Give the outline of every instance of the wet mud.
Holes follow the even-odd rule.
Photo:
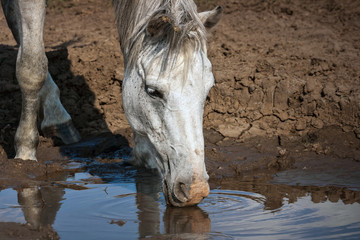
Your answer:
[[[213,66],[216,83],[207,100],[204,116],[204,131],[206,147],[206,164],[212,191],[223,189],[259,194],[262,200],[261,209],[275,211],[309,197],[312,203],[341,203],[347,205],[360,204],[360,98],[359,18],[360,4],[355,1],[301,1],[290,4],[286,1],[197,1],[199,9],[206,10],[222,4],[224,11],[224,16],[218,27],[210,34],[208,54]],[[97,0],[79,1],[61,1],[49,0],[45,28],[46,53],[49,60],[49,70],[61,91],[61,99],[83,138],[82,142],[65,147],[58,138],[48,139],[41,136],[37,162],[15,160],[13,141],[21,110],[21,93],[15,77],[15,67],[17,47],[1,11],[0,21],[0,192],[14,189],[16,199],[24,189],[37,187],[43,195],[55,197],[48,205],[55,206],[51,211],[43,210],[45,217],[51,218],[34,231],[32,224],[0,222],[0,239],[58,239],[59,235],[52,227],[64,191],[89,191],[88,185],[132,181],[139,175],[138,182],[149,172],[139,169],[134,169],[126,163],[132,148],[132,134],[123,112],[121,98],[121,85],[124,72],[111,3]],[[139,226],[144,234],[138,237],[156,236],[165,239],[182,231],[176,228],[182,226],[184,232],[209,232],[209,213],[201,209],[181,211],[162,206],[162,223],[168,235],[157,235],[143,224]],[[129,224],[122,217],[109,220],[111,225],[121,227]],[[72,175],[88,173],[92,178],[70,181]],[[216,202],[211,196],[204,206]],[[159,189],[151,186],[151,195]],[[150,194],[138,194],[146,200]],[[152,216],[144,214],[144,222]],[[28,204],[19,200],[19,207]],[[136,190],[143,188],[140,183]]]

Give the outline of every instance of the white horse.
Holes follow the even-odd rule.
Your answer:
[[[207,57],[206,42],[206,31],[216,25],[222,14],[222,8],[218,7],[211,11],[198,13],[195,4],[192,0],[113,0],[121,47],[125,61],[125,73],[123,81],[123,104],[127,118],[134,132],[133,164],[158,169],[164,180],[163,192],[168,203],[175,206],[190,206],[198,203],[210,193],[204,159],[204,144],[202,128],[204,103],[207,95],[214,82],[210,61]],[[0,0],[9,26],[19,46],[16,68],[16,76],[22,92],[22,114],[15,138],[16,157],[25,160],[36,160],[36,150],[38,143],[37,114],[42,116],[41,128],[45,136],[59,136],[66,144],[80,141],[80,135],[74,127],[70,117],[59,100],[59,90],[48,72],[43,39],[43,30],[46,4],[45,0]]]

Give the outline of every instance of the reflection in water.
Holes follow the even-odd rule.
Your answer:
[[[43,203],[40,191],[37,186],[35,187],[31,187],[22,189],[18,191],[18,202],[21,207],[23,211],[26,222],[29,224],[32,229],[38,229],[40,228],[41,216],[42,209],[44,204]]]
[[[212,190],[209,196],[198,207],[184,208],[167,207],[161,191],[161,178],[155,173],[126,167],[120,163],[117,167],[112,163],[108,165],[96,163],[97,171],[83,172],[77,173],[73,176],[66,175],[48,181],[50,185],[33,186],[17,190],[18,203],[23,213],[25,220],[32,229],[39,230],[51,226],[58,232],[60,237],[64,239],[72,238],[123,239],[145,238],[160,239],[222,239],[238,237],[255,238],[270,236],[274,238],[288,238],[297,237],[314,238],[318,237],[351,238],[360,234],[360,196],[359,191],[353,191],[345,188],[325,187],[308,187],[277,185],[264,182],[249,181],[245,182],[238,179],[224,179],[218,183],[222,188]],[[8,222],[9,212],[19,209],[7,203],[5,194],[9,191],[2,191],[0,195],[0,222]],[[0,239],[2,229],[0,224]],[[127,171],[121,172],[121,168]],[[86,189],[81,191],[77,189]]]
[[[25,219],[32,229],[39,230],[43,226],[53,225],[55,220],[57,211],[59,210],[61,205],[60,202],[65,192],[63,189],[55,188],[48,186],[38,187],[37,185],[32,187],[24,188],[18,191],[18,202],[22,209],[24,214]]]
[[[183,208],[167,207],[163,219],[165,226],[165,232],[168,234],[181,234],[186,233],[203,234],[211,232],[211,222],[209,217],[207,213],[200,208],[196,206],[195,207]]]
[[[207,213],[198,207],[181,208],[171,207],[167,207],[163,214],[164,232],[161,234],[161,223],[160,218],[161,212],[159,200],[161,191],[161,178],[156,174],[151,175],[145,173],[136,176],[136,203],[138,208],[139,232],[139,237],[143,238],[151,236],[168,235],[176,235],[179,237],[183,234],[191,234],[190,236],[200,239],[198,234],[202,234],[210,232],[211,228],[210,220]]]
[[[210,221],[208,214],[198,207],[193,207],[184,209],[180,208],[167,207],[161,193],[161,179],[156,173],[139,170],[137,174],[133,174],[133,179],[131,184],[135,184],[136,188],[136,193],[126,193],[119,195],[116,191],[112,197],[116,200],[107,204],[106,199],[108,185],[102,190],[100,186],[106,184],[99,180],[96,181],[102,184],[95,184],[86,191],[96,188],[97,194],[101,193],[102,197],[99,202],[90,203],[91,201],[84,193],[82,197],[73,199],[65,193],[71,191],[75,193],[81,193],[82,191],[64,189],[64,186],[73,189],[85,189],[79,186],[90,185],[86,182],[94,181],[94,176],[88,175],[84,180],[84,174],[77,174],[78,177],[69,176],[55,179],[52,184],[44,186],[36,186],[28,187],[17,190],[18,203],[22,210],[27,226],[31,229],[39,231],[45,228],[53,226],[57,218],[57,214],[63,203],[71,202],[74,206],[81,201],[83,205],[89,204],[85,208],[88,212],[82,212],[83,216],[79,216],[79,221],[84,222],[89,212],[94,211],[91,215],[100,215],[108,220],[106,224],[117,225],[120,229],[131,224],[132,213],[137,215],[137,220],[132,222],[138,226],[138,231],[132,230],[132,239],[136,233],[140,238],[168,236],[175,235],[180,239],[182,234],[188,234],[187,237],[201,239],[207,238],[203,234],[210,232],[211,228]],[[101,177],[103,173],[106,180],[112,179],[116,183],[122,176],[112,178],[104,171],[98,171],[102,173],[95,177]],[[123,220],[121,220],[121,211],[115,211],[120,208],[131,213]],[[136,211],[133,211],[133,206],[128,206],[131,198],[135,198],[136,207]],[[6,220],[0,210],[0,221],[6,221]],[[79,226],[79,231],[84,231],[83,227]],[[71,218],[66,220],[71,225]],[[100,209],[93,209],[96,205]],[[89,223],[84,223],[85,227]],[[94,225],[94,230],[98,229]],[[110,186],[114,183],[109,182]],[[129,184],[129,178],[126,183]]]
[[[310,196],[313,203],[323,203],[327,201],[333,202],[335,203],[340,201],[346,204],[360,203],[360,189],[351,189],[346,187],[324,186],[305,186],[297,185],[293,186],[282,184],[274,184],[270,182],[262,180],[252,179],[244,181],[243,179],[235,178],[229,178],[227,179],[223,179],[217,183],[223,189],[229,189],[261,194],[264,198],[264,210],[275,210],[280,209],[285,205],[283,204],[295,203],[300,199],[304,197]],[[289,179],[288,183],[292,182]]]
[[[360,233],[360,205],[356,203],[352,205],[346,205],[341,201],[334,203],[328,201],[317,204],[312,204],[310,196],[300,197],[296,203],[290,204],[284,199],[283,205],[280,209],[272,210],[263,210],[264,206],[264,198],[259,194],[254,198],[254,194],[243,192],[245,193],[227,195],[227,191],[221,190],[214,190],[206,202],[207,206],[204,207],[211,217],[212,225],[211,233],[218,232],[222,233],[223,238],[230,237],[252,239],[323,239],[327,238],[336,239],[357,239]],[[218,197],[228,204],[227,206],[211,208],[210,203],[217,202]],[[235,203],[240,201],[244,202],[240,205]],[[252,197],[244,197],[247,194]],[[254,199],[261,200],[256,202]]]
[[[161,187],[160,182],[160,178],[152,177],[148,175],[141,177],[140,175],[136,177],[136,202],[138,210],[139,230],[139,237],[142,238],[149,236],[156,235],[160,234],[160,213],[159,204],[158,200],[160,196]]]

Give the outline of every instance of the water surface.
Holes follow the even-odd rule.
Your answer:
[[[38,226],[51,225],[54,231],[63,239],[139,239],[143,238],[160,239],[325,239],[358,239],[360,235],[360,205],[358,189],[352,189],[335,187],[293,186],[264,182],[241,182],[237,179],[229,179],[218,184],[217,188],[211,190],[209,197],[196,207],[186,208],[167,207],[161,191],[161,181],[155,173],[134,169],[122,163],[105,163],[94,161],[86,164],[86,170],[74,171],[51,180],[48,185],[31,187],[29,191],[22,189],[5,189],[0,192],[0,222],[28,223]],[[79,170],[83,163],[74,162],[70,168]]]

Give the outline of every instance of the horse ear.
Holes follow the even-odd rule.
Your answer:
[[[210,29],[217,25],[221,18],[222,17],[223,9],[221,6],[217,6],[216,8],[210,11],[203,12],[199,13],[199,14],[200,19],[204,25],[207,29]]]

